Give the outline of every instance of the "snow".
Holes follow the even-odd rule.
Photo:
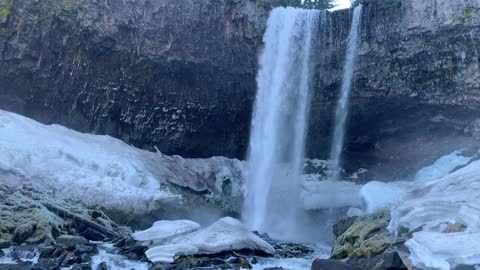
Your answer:
[[[480,161],[474,161],[468,165],[442,178],[425,183],[420,182],[413,190],[406,194],[392,210],[392,220],[389,226],[390,230],[396,232],[406,230],[413,230],[422,226],[422,231],[413,234],[413,238],[405,242],[411,253],[410,259],[415,266],[426,269],[452,269],[461,264],[480,264],[480,249],[478,245],[480,241]],[[446,226],[459,223],[466,227],[465,232],[443,233]]]
[[[360,196],[362,199],[364,212],[368,213],[372,213],[381,209],[392,206],[399,201],[401,197],[405,195],[410,188],[411,184],[406,182],[397,182],[387,183],[375,181],[371,181],[363,186],[360,191]]]
[[[260,251],[271,254],[275,253],[274,248],[258,236],[251,232],[239,221],[230,217],[224,217],[207,227],[174,238],[163,242],[162,244],[154,244],[146,253],[147,257],[153,262],[172,262],[175,255],[182,254],[213,254],[230,251],[246,249]],[[145,230],[149,232],[158,231],[162,233],[165,231],[173,231],[175,223],[167,222],[157,222],[152,228]],[[158,239],[158,236],[150,233],[145,233],[142,241]],[[180,230],[184,230],[185,227],[183,221],[178,223]],[[161,226],[162,224],[169,228],[164,229],[156,228]]]
[[[145,166],[142,161],[145,157],[145,152],[127,145],[121,141],[110,137],[80,133],[58,125],[44,125],[22,116],[0,110],[0,175],[17,180],[12,184],[16,186],[26,185],[42,191],[49,192],[61,197],[82,201],[89,204],[98,205],[111,208],[130,209],[134,210],[150,208],[152,202],[171,199],[176,197],[167,191],[160,189],[160,183]]]
[[[81,133],[58,125],[44,125],[28,118],[12,113],[0,110],[0,172],[0,184],[22,188],[26,186],[51,195],[83,202],[88,205],[137,212],[145,212],[172,201],[179,201],[181,197],[170,192],[167,186],[171,183],[203,192],[208,191],[210,197],[222,197],[224,192],[231,196],[241,196],[241,173],[243,166],[241,161],[219,157],[207,159],[184,159],[178,156],[168,156],[135,148],[117,139],[107,136]],[[224,186],[228,186],[230,190],[224,190]],[[226,180],[230,185],[223,185]]]
[[[152,227],[146,230],[133,233],[132,236],[136,241],[143,242],[142,244],[150,245],[159,244],[175,237],[189,233],[190,233],[198,229],[201,226],[197,223],[192,221],[186,220],[177,220],[173,221],[169,220],[165,220],[163,221],[159,221],[154,223]]]
[[[466,165],[473,158],[467,157],[462,156],[460,151],[455,151],[455,152],[440,158],[433,164],[418,171],[415,177],[415,181],[427,182],[439,179],[447,175],[451,172],[456,168],[460,166]]]
[[[480,242],[480,233],[450,233],[446,234],[435,232],[420,232],[414,234],[412,239],[406,242],[406,246],[412,251],[412,255],[410,257],[411,262],[416,266],[423,269],[430,269],[449,270],[459,265],[471,265],[480,264],[480,249],[478,245]]]
[[[175,256],[185,255],[192,255],[196,254],[200,251],[197,247],[187,244],[168,244],[166,245],[162,245],[153,247],[147,250],[145,253],[148,259],[152,262],[173,263]]]

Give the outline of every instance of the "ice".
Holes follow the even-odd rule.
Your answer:
[[[480,161],[474,161],[468,165],[442,178],[425,183],[419,183],[412,191],[408,192],[392,210],[392,220],[389,226],[390,230],[396,232],[406,230],[410,231],[421,227],[422,231],[413,234],[413,238],[406,242],[411,254],[410,259],[415,266],[426,269],[452,269],[458,265],[465,264],[469,265],[480,264],[480,249],[478,245],[480,241]],[[446,227],[456,223],[464,225],[466,228],[464,232],[444,233]]]
[[[0,110],[0,184],[22,188],[26,186],[58,197],[81,201],[89,205],[138,212],[143,212],[156,208],[160,204],[180,199],[180,197],[171,193],[167,188],[171,183],[197,191],[209,193],[211,197],[221,197],[225,193],[233,197],[241,197],[241,176],[243,165],[241,161],[219,157],[207,159],[184,159],[178,156],[168,156],[135,148],[117,139],[107,136],[80,133],[58,125],[44,125],[28,118],[12,113]],[[223,184],[228,181],[228,185]]]
[[[159,244],[178,236],[193,232],[201,226],[197,223],[192,221],[186,220],[177,220],[173,221],[169,220],[165,220],[163,221],[159,221],[154,223],[152,227],[146,230],[133,233],[132,236],[136,241],[145,242],[144,244],[150,245]]]
[[[274,248],[258,236],[251,232],[239,221],[230,217],[224,217],[213,224],[207,227],[181,237],[172,240],[172,243],[180,243],[189,244],[199,248],[199,253],[206,254],[212,254],[224,251],[238,250],[245,249],[261,251],[271,254],[275,253]]]
[[[480,249],[479,245],[480,241],[480,233],[449,233],[447,234],[435,232],[418,232],[413,235],[413,238],[406,242],[406,246],[408,247],[412,254],[410,257],[411,262],[416,266],[423,269],[428,269],[449,270],[459,265],[471,265],[480,264]]]
[[[239,221],[230,217],[224,217],[207,227],[174,238],[166,241],[159,245],[155,244],[145,253],[151,261],[172,262],[175,255],[182,254],[188,255],[197,254],[214,254],[229,251],[247,249],[257,251],[261,251],[273,255],[275,251],[273,247],[258,236],[250,231]],[[159,231],[162,235],[166,231],[171,231],[174,227],[175,223],[160,221],[146,232]],[[142,241],[158,239],[157,235],[147,233],[142,236]],[[182,231],[185,227],[181,222],[177,224]],[[159,228],[163,224],[169,228],[163,229]]]
[[[366,184],[361,188],[360,192],[360,196],[362,200],[363,204],[363,208],[364,212],[368,213],[372,213],[378,210],[389,207],[393,205],[399,201],[402,196],[404,196],[411,187],[411,184],[406,182],[400,182],[386,183],[375,181],[373,181]]]
[[[456,151],[452,153],[439,159],[433,164],[418,171],[415,177],[415,181],[429,182],[430,181],[439,179],[447,175],[451,172],[456,168],[460,166],[465,165],[473,158],[467,157],[462,156],[460,151]]]
[[[152,262],[173,263],[175,256],[185,255],[192,255],[196,254],[200,251],[197,247],[187,244],[169,244],[167,245],[162,245],[153,247],[147,250],[145,253],[148,259]]]

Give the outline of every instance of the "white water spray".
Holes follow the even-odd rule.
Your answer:
[[[349,98],[351,90],[353,71],[357,55],[358,39],[362,13],[362,5],[358,5],[354,10],[351,28],[348,38],[348,42],[346,56],[346,60],[344,66],[344,72],[340,95],[337,104],[335,119],[335,126],[331,151],[330,155],[331,165],[331,178],[334,180],[338,180],[340,175],[340,162],[344,141],[346,123],[349,107]]]
[[[277,8],[272,11],[268,20],[266,32],[263,39],[265,46],[260,58],[260,67],[257,77],[257,95],[253,114],[246,180],[246,190],[243,217],[246,223],[250,228],[274,234],[282,233],[282,237],[288,237],[289,233],[295,232],[295,224],[300,214],[301,206],[299,199],[304,159],[304,144],[310,100],[310,91],[313,65],[311,58],[312,45],[321,11],[315,11],[290,8]]]

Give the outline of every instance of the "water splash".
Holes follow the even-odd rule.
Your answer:
[[[354,10],[353,18],[350,32],[348,38],[348,42],[346,56],[346,60],[344,66],[344,72],[340,96],[337,103],[337,107],[335,117],[335,126],[331,151],[330,155],[331,165],[331,179],[338,180],[340,175],[340,160],[344,142],[345,130],[349,107],[349,98],[351,90],[353,71],[357,56],[358,38],[360,29],[362,10],[362,5],[358,5]]]
[[[310,93],[313,64],[311,55],[319,17],[325,11],[318,11],[289,8],[276,8],[271,13],[267,23],[267,29],[263,39],[265,46],[259,60],[260,67],[257,76],[257,94],[252,122],[246,177],[246,186],[243,218],[246,224],[252,229],[263,231],[272,234],[278,233],[285,237],[295,232],[296,220],[299,216],[301,211],[300,194],[301,180],[304,158],[304,144],[310,100]]]

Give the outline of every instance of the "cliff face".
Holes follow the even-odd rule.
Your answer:
[[[385,1],[365,0],[363,13],[358,61],[355,70],[346,146],[346,158],[354,163],[350,165],[377,169],[382,178],[386,175],[395,178],[405,176],[404,172],[412,172],[435,156],[442,155],[454,150],[479,144],[475,139],[475,119],[480,116],[480,54],[480,2],[467,0],[457,1],[437,0],[433,1],[397,0]],[[308,149],[313,156],[318,149],[328,149],[330,140],[326,140],[331,132],[331,117],[334,111],[332,105],[340,85],[346,38],[350,25],[348,12],[336,12],[328,20],[318,50],[316,90],[312,110]]]
[[[241,0],[163,0],[159,1],[95,0],[0,0],[0,108],[18,112],[46,123],[59,123],[81,131],[112,135],[136,146],[151,149],[155,146],[165,153],[194,157],[217,155],[243,158],[248,144],[251,111],[255,96],[257,61],[269,8],[263,1]],[[476,0],[436,0],[432,1],[398,0],[363,0],[364,9],[358,62],[356,66],[346,149],[347,165],[377,168],[379,175],[402,176],[403,171],[411,171],[433,156],[439,155],[451,150],[476,144],[480,126],[475,119],[480,117],[480,3]],[[317,37],[315,86],[306,152],[312,157],[326,158],[329,148],[335,102],[341,80],[346,38],[350,27],[351,11],[346,10],[329,14],[322,18]],[[402,172],[392,172],[391,166],[402,167]]]
[[[152,149],[155,145],[163,152],[188,156],[202,156],[217,155],[240,156],[244,151],[248,135],[251,106],[254,98],[255,84],[256,56],[267,16],[265,4],[248,1],[174,0],[149,1],[104,0],[50,0],[44,1],[18,0],[0,0],[2,10],[0,14],[0,81],[1,89],[0,107],[23,114],[46,123],[59,123],[82,131],[113,135],[137,146]]]

